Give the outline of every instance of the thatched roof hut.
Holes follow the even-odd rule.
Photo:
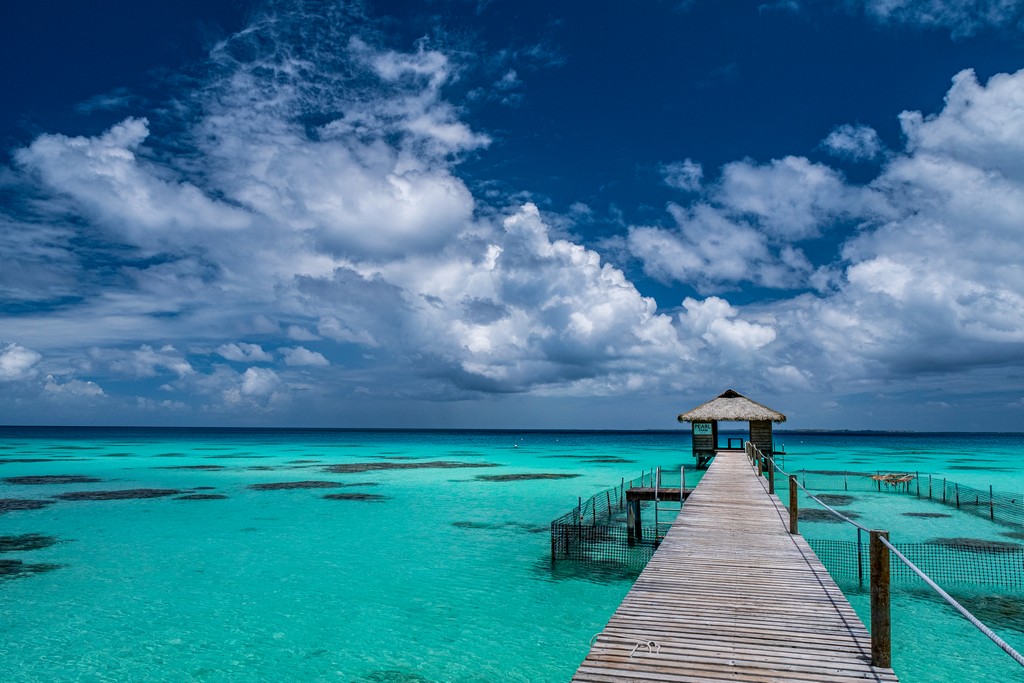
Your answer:
[[[729,389],[717,397],[685,413],[680,414],[677,418],[679,422],[728,421],[769,421],[779,423],[786,421],[786,416],[761,404],[747,398],[733,390]]]
[[[718,421],[745,421],[749,423],[749,440],[765,454],[774,453],[774,445],[772,432],[772,422],[786,422],[786,416],[761,404],[751,400],[730,389],[714,399],[678,416],[678,421],[691,423],[693,452],[698,468],[705,468],[719,450],[732,450],[742,446],[742,439],[729,438],[724,449],[719,444]]]

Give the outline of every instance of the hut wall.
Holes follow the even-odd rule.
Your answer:
[[[761,450],[761,452],[767,455],[773,452],[773,447],[772,422],[769,420],[761,421],[750,421],[750,441]]]

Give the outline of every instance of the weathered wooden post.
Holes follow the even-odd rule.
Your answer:
[[[686,486],[685,473],[685,466],[681,464],[680,469],[680,502],[682,503],[685,497]]]
[[[763,475],[763,460],[759,453],[757,455],[757,472],[759,477]]]
[[[959,508],[960,506],[958,483],[955,483],[954,487],[955,489],[955,497],[956,507]]]
[[[635,544],[636,531],[636,519],[633,505],[635,501],[629,500],[627,503],[627,545],[632,548]]]
[[[990,489],[989,493],[990,493],[989,499],[990,517],[991,520],[994,520],[994,509],[993,492],[993,488],[991,484],[989,488]]]
[[[769,494],[775,494],[775,470],[774,455],[773,453],[767,456],[768,468],[768,480],[769,488],[768,490]]]
[[[797,482],[796,475],[789,475],[789,486],[790,506],[789,510],[790,524],[790,534],[798,534],[798,503]]]
[[[873,666],[891,668],[891,636],[889,548],[882,542],[883,538],[888,540],[888,532],[883,530],[870,530],[870,596],[871,618],[871,662]]]

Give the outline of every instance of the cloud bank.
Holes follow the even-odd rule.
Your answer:
[[[997,75],[982,85],[970,70],[956,74],[941,111],[899,113],[904,148],[885,150],[873,128],[840,122],[820,146],[840,159],[881,163],[872,181],[851,183],[837,167],[796,155],[761,162],[742,158],[711,172],[691,158],[662,165],[660,182],[677,192],[662,221],[627,227],[624,243],[632,263],[614,264],[594,247],[530,202],[507,202],[474,192],[459,170],[469,156],[488,153],[492,135],[472,127],[454,94],[462,66],[456,57],[424,40],[408,51],[391,49],[350,10],[309,14],[275,4],[246,29],[213,47],[207,77],[158,114],[127,117],[97,135],[42,134],[15,152],[6,183],[23,198],[0,216],[0,237],[10,266],[0,278],[5,301],[0,381],[17,388],[18,400],[116,402],[142,411],[222,417],[282,415],[336,402],[479,399],[512,395],[540,397],[669,396],[736,385],[765,391],[839,394],[927,384],[926,377],[957,376],[967,393],[1024,362],[1024,161],[1024,72]],[[865,3],[865,11],[885,21],[917,21],[975,31],[954,4]],[[645,276],[689,295],[658,303],[628,273],[634,264]],[[1002,26],[1017,16],[1014,3],[992,3],[983,21]],[[736,298],[748,286],[769,295]]]

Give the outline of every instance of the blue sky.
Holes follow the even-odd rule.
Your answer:
[[[732,387],[789,415],[791,428],[1023,430],[1024,408],[1024,1],[850,0],[843,2],[536,2],[437,0],[426,2],[152,2],[51,0],[0,6],[0,143],[0,423],[526,428],[673,428],[675,415]]]

